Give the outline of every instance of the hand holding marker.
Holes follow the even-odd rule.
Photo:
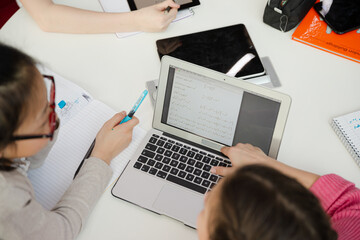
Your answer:
[[[126,122],[132,119],[133,116],[145,98],[148,92],[148,90],[144,90],[141,95],[136,102],[128,114],[119,124],[125,123]]]
[[[171,7],[169,6],[165,9],[164,14],[168,14],[171,9]],[[174,3],[177,3],[176,0],[173,0]]]

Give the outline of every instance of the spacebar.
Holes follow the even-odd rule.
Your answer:
[[[180,185],[193,190],[203,194],[205,193],[207,189],[203,187],[199,186],[184,180],[180,178],[176,177],[172,175],[167,175],[169,176],[165,179],[169,180],[169,181]]]

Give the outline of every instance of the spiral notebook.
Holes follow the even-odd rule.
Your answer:
[[[358,112],[355,112],[344,115],[334,118],[331,125],[351,155],[355,160],[358,165],[360,166],[360,111],[356,111]]]

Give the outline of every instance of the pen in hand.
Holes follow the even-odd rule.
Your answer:
[[[145,98],[148,92],[148,90],[144,90],[132,108],[128,114],[119,124],[121,124],[126,122],[132,119],[133,116]]]
[[[171,8],[169,5],[164,11],[165,14],[168,14],[171,9]],[[177,3],[175,2],[177,1],[173,0],[174,3]]]

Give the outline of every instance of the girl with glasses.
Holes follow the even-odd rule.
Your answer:
[[[54,109],[55,89],[54,79],[50,76],[42,76],[35,66],[35,61],[28,56],[13,48],[0,44],[0,239],[50,239],[54,240],[61,239],[75,239],[87,217],[107,185],[112,175],[112,171],[109,165],[112,159],[128,146],[132,137],[132,129],[139,123],[135,117],[131,120],[118,126],[118,123],[126,116],[126,112],[119,113],[105,123],[96,136],[96,142],[91,156],[85,161],[73,182],[62,198],[51,211],[46,210],[36,201],[34,191],[26,173],[27,169],[41,166],[56,139],[58,122]],[[49,93],[44,82],[48,80],[51,85]]]
[[[205,198],[205,206],[198,218],[198,234],[200,240],[325,240],[355,240],[360,239],[360,190],[356,188],[354,184],[334,174],[321,176],[288,166],[265,155],[262,150],[249,144],[238,144],[233,147],[225,147],[221,150],[232,162],[233,168],[213,167],[212,172],[225,176]]]

